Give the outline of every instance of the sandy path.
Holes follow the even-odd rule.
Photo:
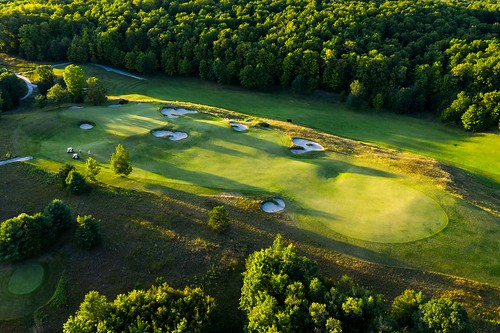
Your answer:
[[[122,75],[130,77],[136,79],[141,80],[145,80],[144,78],[137,76],[131,74],[121,70],[115,69],[104,65],[96,64],[92,64],[95,66],[103,69],[107,71],[116,73]]]
[[[23,100],[27,98],[32,94],[33,90],[33,89],[37,87],[36,85],[31,83],[31,82],[28,78],[23,76],[19,74],[16,74],[17,77],[21,79],[25,82],[28,89],[28,91],[26,95],[19,100]]]
[[[28,156],[26,157],[22,157],[14,158],[2,161],[0,161],[0,166],[3,165],[10,163],[17,162],[22,162],[32,160],[33,158],[32,156]]]

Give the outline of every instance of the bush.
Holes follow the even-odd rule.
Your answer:
[[[419,307],[425,303],[425,296],[420,292],[416,292],[409,289],[404,291],[401,295],[397,296],[394,300],[391,307],[391,314],[393,318],[400,327],[413,327],[413,319],[415,315],[419,311]]]
[[[209,213],[209,219],[208,224],[212,230],[218,233],[222,233],[229,229],[229,215],[224,206],[215,206]]]
[[[86,162],[85,170],[86,176],[88,179],[95,182],[96,180],[96,178],[95,178],[100,172],[101,168],[99,168],[97,163],[96,160],[91,157],[89,157]]]
[[[76,236],[78,244],[83,248],[88,250],[98,245],[101,241],[100,230],[98,222],[91,214],[86,216],[78,216],[77,219],[78,227],[76,231]]]
[[[19,261],[30,257],[37,254],[53,240],[51,230],[51,226],[45,218],[39,213],[32,216],[23,213],[16,217],[6,220],[0,224],[0,260],[5,261]]]
[[[71,208],[60,200],[59,199],[55,199],[45,207],[42,213],[52,225],[53,229],[57,233],[67,228],[70,224],[72,219],[72,215]]]
[[[70,317],[63,327],[63,333],[100,332],[178,332],[205,333],[214,332],[213,325],[216,306],[214,299],[206,294],[199,288],[193,289],[187,287],[183,290],[175,289],[166,284],[158,286],[153,286],[148,289],[133,290],[127,294],[119,294],[114,301],[108,301],[106,297],[101,295],[96,291],[90,291],[85,297],[76,313]]]
[[[121,144],[118,144],[115,149],[115,152],[112,154],[111,159],[111,164],[112,168],[116,175],[117,174],[129,175],[132,171],[132,167],[131,164],[129,160],[129,154]]]
[[[472,330],[466,311],[462,305],[449,299],[441,298],[439,299],[432,299],[427,303],[420,306],[420,311],[416,317],[418,332],[441,333],[470,333]]]
[[[67,175],[66,182],[67,189],[70,193],[75,194],[82,194],[88,191],[89,187],[85,180],[85,179],[81,174],[74,170]]]
[[[66,163],[59,169],[58,174],[57,174],[63,186],[66,186],[66,180],[68,176],[68,175],[71,171],[75,170],[75,167],[72,165],[68,163]]]

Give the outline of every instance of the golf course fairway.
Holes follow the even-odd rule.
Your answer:
[[[256,197],[276,194],[292,203],[289,213],[297,209],[309,217],[313,216],[327,228],[351,238],[380,243],[395,243],[410,242],[430,236],[443,229],[448,221],[446,214],[436,202],[425,194],[406,185],[402,176],[368,166],[358,166],[355,159],[343,159],[328,152],[301,158],[290,152],[291,138],[277,130],[255,126],[243,133],[232,130],[230,122],[202,113],[183,115],[178,118],[169,118],[161,113],[159,104],[145,103],[133,103],[114,108],[102,107],[65,108],[38,116],[34,114],[19,125],[17,135],[22,138],[23,150],[41,159],[63,163],[71,161],[71,154],[65,153],[68,146],[80,153],[80,167],[89,155],[105,166],[116,145],[122,143],[129,152],[134,170],[130,177],[152,185],[174,186],[181,184],[217,191],[235,191]],[[151,135],[158,129],[186,132],[189,136],[179,142]],[[92,122],[95,126],[86,130],[79,128],[82,121]]]

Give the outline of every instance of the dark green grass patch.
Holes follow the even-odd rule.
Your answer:
[[[23,317],[32,314],[34,310],[42,305],[49,300],[54,290],[60,275],[60,267],[56,262],[50,259],[42,259],[44,260],[33,261],[0,268],[0,320],[5,320]]]
[[[23,295],[28,294],[36,290],[43,283],[44,275],[44,269],[42,265],[38,263],[34,262],[35,263],[28,263],[17,267],[10,277],[8,285],[8,291],[15,295]]]

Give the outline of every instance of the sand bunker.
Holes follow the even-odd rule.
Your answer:
[[[285,203],[282,199],[276,198],[273,199],[268,201],[266,201],[261,204],[261,208],[264,212],[269,213],[273,213],[281,211],[285,208]]]
[[[68,109],[79,109],[83,108],[83,106],[79,106],[76,105],[68,107]]]
[[[95,126],[89,123],[82,123],[81,125],[80,123],[80,128],[86,130],[91,129]]]
[[[241,132],[244,131],[248,130],[248,126],[232,121],[228,122],[233,129],[233,130]]]
[[[184,132],[176,132],[165,130],[156,130],[151,133],[156,137],[167,137],[171,140],[174,141],[178,141],[184,139],[188,137],[188,134]]]
[[[107,106],[109,107],[121,107],[121,105],[119,104],[113,104],[111,105]]]
[[[179,109],[167,108],[163,108],[161,112],[161,113],[169,118],[177,118],[181,115],[197,113],[197,111],[193,110],[189,110],[181,108]]]
[[[324,151],[324,147],[313,141],[307,140],[305,139],[295,138],[291,140],[295,147],[290,149],[290,151],[294,154],[302,154],[311,151]]]

